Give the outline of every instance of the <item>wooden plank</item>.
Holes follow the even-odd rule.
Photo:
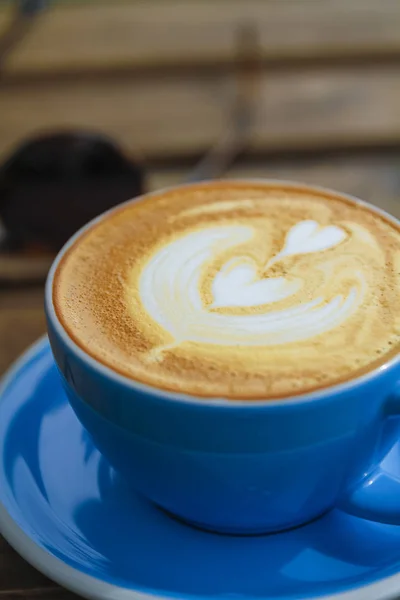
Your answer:
[[[54,584],[30,565],[16,553],[0,535],[0,599],[3,600],[2,594],[6,595],[6,591],[20,590],[22,586],[25,590],[30,589],[38,589],[42,590],[50,586],[54,588]]]
[[[13,17],[13,8],[9,5],[3,5],[0,10],[0,36],[1,36],[5,33],[12,21]]]
[[[21,140],[41,130],[73,127],[98,130],[112,136],[129,150],[147,157],[176,157],[200,154],[212,144],[228,124],[234,82],[229,75],[219,76],[210,74],[202,77],[135,78],[115,77],[31,85],[3,83],[0,89],[0,158]],[[329,71],[317,68],[310,70],[265,73],[260,84],[260,91],[254,125],[249,140],[249,150],[257,152],[314,149],[369,145],[395,144],[400,141],[400,72],[396,65],[382,67],[352,68]]]
[[[339,156],[331,155],[319,158],[309,157],[285,160],[266,159],[242,163],[233,166],[228,172],[224,174],[224,178],[244,179],[249,178],[266,178],[298,181],[338,190],[350,194],[367,201],[385,210],[400,219],[400,152],[387,153],[365,154],[366,153]],[[151,189],[155,190],[183,183],[189,174],[191,169],[158,168],[149,172],[149,184]]]
[[[26,307],[23,309],[2,309],[0,316],[0,339],[2,342],[0,346],[0,373],[3,373],[20,354],[46,331],[44,312],[41,308],[33,308]]]
[[[81,597],[57,587],[52,587],[48,589],[26,590],[0,591],[0,600],[77,600]]]
[[[28,287],[24,286],[18,287],[6,287],[0,290],[0,318],[4,311],[13,310],[18,311],[21,309],[38,310],[42,311],[44,304],[44,290],[43,285]],[[0,345],[1,343],[1,337],[0,339]]]
[[[15,3],[4,6],[3,2],[2,10],[0,14],[0,69],[3,74],[3,67],[7,62],[13,51],[21,42],[35,24],[36,15],[33,13],[27,14],[23,11],[19,11]]]
[[[192,77],[187,80],[173,79],[143,79],[132,81],[123,78],[62,83],[52,85],[0,86],[0,156],[20,140],[42,129],[74,127],[99,130],[114,137],[129,149],[146,155],[197,152],[201,146],[206,148],[223,123],[225,104],[221,95],[224,84],[214,77],[198,80]]]
[[[400,55],[400,4],[395,0],[360,0],[327,2],[302,0],[295,2],[266,2],[262,0],[231,0],[207,0],[177,1],[153,0],[149,2],[86,4],[67,3],[55,5],[40,17],[33,30],[12,53],[7,64],[10,73],[54,72],[125,67],[134,68],[145,68],[157,66],[229,63],[235,58],[235,33],[239,23],[252,22],[258,27],[262,57],[267,61],[291,60],[296,61],[329,58]]]
[[[35,282],[41,279],[44,273],[48,271],[53,259],[53,255],[35,256],[16,256],[8,255],[4,257],[0,255],[0,282],[4,282],[9,284],[25,282],[26,283]]]

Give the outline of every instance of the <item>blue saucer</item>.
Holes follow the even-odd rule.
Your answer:
[[[95,449],[70,408],[62,389],[47,340],[42,340],[23,356],[4,381],[0,399],[0,530],[21,555],[51,578],[83,596],[96,599],[147,600],[153,598],[196,598],[239,597],[250,599],[288,600],[311,598],[350,600],[394,599],[400,595],[400,527],[377,524],[353,517],[335,510],[310,524],[285,533],[255,537],[234,537],[202,532],[176,521],[124,486]],[[384,468],[400,476],[400,443],[385,460]]]

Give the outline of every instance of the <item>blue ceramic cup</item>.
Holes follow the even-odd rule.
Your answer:
[[[64,253],[93,222],[76,234],[62,250],[52,266],[46,285],[46,310],[50,342],[66,393],[76,414],[100,451],[119,474],[136,490],[152,502],[189,523],[217,531],[242,534],[277,531],[302,524],[337,506],[361,517],[388,523],[400,523],[400,483],[379,465],[400,433],[399,420],[390,418],[400,413],[400,360],[399,356],[375,370],[345,383],[310,393],[278,401],[234,402],[223,399],[209,400],[172,393],[144,385],[121,375],[100,363],[83,351],[68,335],[57,316],[52,297],[54,275]]]

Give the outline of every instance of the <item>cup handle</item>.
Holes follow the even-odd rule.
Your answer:
[[[385,471],[378,466],[372,473],[372,474],[362,481],[360,485],[353,489],[339,504],[340,509],[352,515],[380,523],[395,525],[400,525],[400,478]],[[400,415],[400,381],[389,399],[385,407],[385,412],[387,417]]]

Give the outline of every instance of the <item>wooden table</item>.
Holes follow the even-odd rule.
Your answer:
[[[236,33],[241,24],[251,22],[257,31],[258,59],[261,65],[253,120],[243,156],[225,176],[287,178],[328,186],[362,197],[400,217],[400,3],[396,0],[322,0],[313,3],[306,0],[230,0],[208,0],[92,3],[59,3],[26,26],[0,66],[0,159],[4,158],[19,140],[39,130],[68,126],[96,128],[111,135],[147,164],[150,189],[181,182],[204,151],[212,145],[228,124],[230,98],[235,87]],[[42,286],[0,288],[0,373],[30,344],[45,331]],[[59,588],[22,560],[0,536],[0,600],[27,599],[70,600],[76,596]],[[0,31],[7,29],[12,17],[9,9],[0,10]]]

